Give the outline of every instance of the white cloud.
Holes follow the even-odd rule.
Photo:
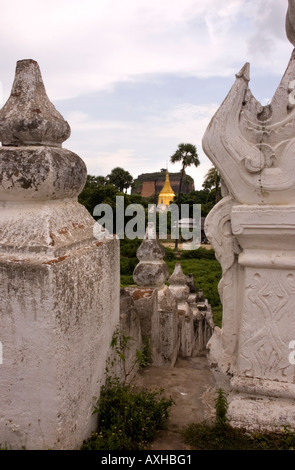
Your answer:
[[[91,119],[89,115],[86,113],[78,111],[73,111],[68,114],[67,119],[70,124],[72,131],[84,131],[107,130],[132,130],[133,126],[129,123],[122,121],[108,120],[98,121]]]
[[[40,0],[1,0],[0,39],[2,45],[0,82],[3,86],[3,96],[7,98],[11,88],[16,60],[30,58],[38,60],[49,97],[58,106],[58,100],[92,93],[98,90],[112,95],[119,82],[137,83],[144,75],[146,80],[153,80],[160,75],[206,77],[229,77],[233,82],[234,76],[246,61],[251,61],[251,73],[269,78],[270,74],[282,75],[289,59],[292,48],[285,36],[285,17],[288,0],[144,0]],[[193,175],[199,188],[204,175],[211,165],[201,148],[202,136],[217,106],[209,96],[203,105],[193,104],[186,99],[180,104],[153,108],[153,103],[143,106],[137,105],[138,119],[114,116],[106,109],[108,118],[99,119],[95,112],[82,111],[70,105],[66,117],[72,127],[72,136],[65,146],[78,153],[85,161],[90,173],[107,175],[115,165],[124,167],[134,175],[163,167],[180,142],[187,141],[197,145],[202,164],[197,170],[189,169],[188,173]]]
[[[274,53],[271,47],[275,38],[284,37],[284,17],[286,6],[285,0],[192,0],[116,0],[49,0],[1,0],[0,39],[2,46],[2,70],[5,93],[10,91],[14,65],[17,59],[32,58],[39,62],[50,97],[55,100],[101,89],[109,89],[114,83],[144,74],[174,73],[206,77],[218,75],[222,76],[232,74],[247,58],[247,43],[252,59],[258,61],[256,51],[261,48],[268,52],[262,64],[266,67],[274,60]],[[283,43],[275,60],[277,67],[283,66],[289,50],[287,43]],[[247,23],[248,27],[240,26]]]
[[[84,159],[90,174],[107,176],[115,166],[120,166],[126,169],[135,177],[141,173],[153,171],[165,167],[170,157],[176,150],[179,143],[184,142],[196,144],[201,164],[199,168],[189,168],[187,172],[196,180],[196,187],[200,188],[205,174],[211,165],[202,150],[202,137],[211,118],[218,106],[215,102],[208,105],[194,105],[190,103],[184,103],[155,113],[151,105],[148,109],[142,110],[145,117],[142,121],[131,121],[125,122],[109,120],[93,120],[85,113],[75,112],[65,116],[72,128],[72,136],[63,146],[77,153]],[[170,165],[170,171],[180,171],[180,165]]]

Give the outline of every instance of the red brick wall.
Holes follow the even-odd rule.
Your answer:
[[[152,196],[155,192],[155,182],[153,181],[144,181],[142,185],[141,195],[144,197],[148,197]]]

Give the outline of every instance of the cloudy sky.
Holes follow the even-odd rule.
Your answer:
[[[288,0],[63,0],[1,0],[0,33],[1,54],[0,67],[0,106],[4,104],[10,93],[17,60],[31,58],[39,63],[48,96],[71,126],[72,134],[63,146],[80,155],[86,163],[89,174],[106,176],[117,165],[129,171],[135,179],[139,173],[161,170],[182,141],[197,145],[201,163],[197,170],[190,168],[186,171],[194,178],[196,189],[200,189],[205,175],[212,164],[202,151],[202,136],[212,116],[227,94],[235,79],[235,75],[247,61],[251,64],[250,88],[260,102],[265,105],[270,101],[286,68],[293,47],[285,36],[285,18]],[[179,171],[179,166],[169,164],[170,171]]]

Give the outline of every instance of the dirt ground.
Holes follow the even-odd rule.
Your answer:
[[[206,355],[201,356],[184,358],[178,358],[175,367],[148,367],[139,372],[133,381],[137,386],[155,389],[164,389],[166,397],[171,396],[175,403],[171,408],[170,415],[167,425],[168,430],[160,431],[155,439],[151,444],[149,449],[154,450],[189,450],[190,448],[186,446],[181,437],[181,430],[190,424],[207,420],[214,419],[215,413],[215,403],[218,387],[215,379],[209,367]]]

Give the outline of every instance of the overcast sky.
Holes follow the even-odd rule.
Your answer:
[[[48,96],[71,126],[72,135],[62,146],[76,152],[86,163],[89,174],[106,176],[117,165],[129,171],[134,178],[145,172],[158,171],[165,166],[181,141],[197,145],[201,163],[198,169],[189,168],[186,172],[194,178],[196,189],[201,189],[204,176],[211,166],[201,147],[202,137],[211,118],[227,94],[235,79],[235,75],[247,61],[251,64],[250,88],[260,102],[265,105],[270,101],[287,66],[293,46],[288,42],[285,32],[285,18],[288,0],[63,0],[1,0],[0,33],[1,54],[0,81],[0,106],[4,104],[10,94],[17,59],[35,59],[39,64]],[[169,164],[170,172],[179,171],[180,166]]]

